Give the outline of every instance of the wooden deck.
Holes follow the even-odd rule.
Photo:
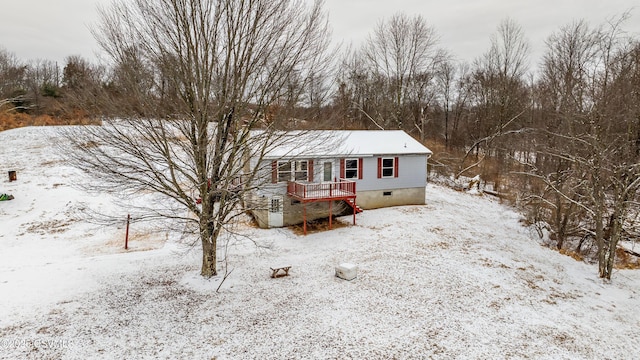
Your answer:
[[[339,179],[338,181],[322,183],[288,182],[287,187],[287,195],[302,202],[303,210],[303,224],[304,234],[307,235],[307,223],[306,204],[310,202],[329,201],[329,210],[328,214],[329,222],[329,229],[332,229],[332,202],[342,200],[347,202],[347,204],[353,208],[353,224],[356,225],[356,214],[363,211],[356,204],[356,182],[344,179]]]
[[[288,182],[287,194],[292,197],[303,202],[314,201],[342,200],[353,199],[356,197],[356,183],[349,180],[341,179],[335,182],[319,183]]]

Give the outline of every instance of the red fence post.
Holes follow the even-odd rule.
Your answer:
[[[125,250],[129,249],[128,248],[128,242],[129,232],[130,218],[130,214],[128,214],[127,218],[126,227],[125,244]]]

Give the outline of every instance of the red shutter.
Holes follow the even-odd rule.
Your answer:
[[[382,158],[378,158],[378,165],[377,176],[378,178],[382,178]]]
[[[314,180],[314,163],[312,159],[311,159],[309,160],[308,161],[308,182],[313,182]]]
[[[343,158],[341,159],[340,160],[340,178],[345,178],[345,159]]]
[[[398,162],[399,158],[397,157],[395,157],[394,162],[394,177],[396,177],[396,179],[399,175],[399,170],[398,172],[399,167],[399,163]]]
[[[278,166],[277,161],[272,161],[272,171],[271,182],[275,184],[276,182],[277,184],[278,178],[277,174]]]
[[[359,158],[358,161],[358,179],[362,179],[363,177],[363,158]]]

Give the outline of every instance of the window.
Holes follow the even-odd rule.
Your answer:
[[[378,178],[398,178],[398,157],[391,157],[389,158],[378,158]]]
[[[392,191],[384,191],[383,194],[383,196],[392,196]]]
[[[309,162],[306,160],[300,160],[298,161],[278,161],[277,166],[277,182],[296,181],[309,181]]]
[[[394,177],[394,158],[383,158],[382,161],[382,176],[383,178],[388,177]]]
[[[348,179],[355,179],[359,178],[358,175],[358,159],[346,159],[345,162],[345,178]]]
[[[340,177],[346,179],[362,179],[363,175],[363,158],[351,158],[349,159],[340,159]]]
[[[278,182],[285,182],[291,180],[291,162],[285,162],[279,161],[278,164],[278,177],[277,175]]]
[[[281,200],[278,198],[272,198],[270,202],[269,212],[276,213],[282,212],[281,205]]]
[[[292,164],[293,172],[293,178],[297,181],[307,181],[308,179],[308,163],[305,159],[304,161],[295,161],[290,164]]]

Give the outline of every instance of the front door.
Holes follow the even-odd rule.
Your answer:
[[[268,215],[269,227],[283,227],[283,196],[274,196],[270,198],[269,209]]]
[[[333,162],[331,161],[324,161],[323,164],[323,182],[330,182],[334,181],[333,166]]]

